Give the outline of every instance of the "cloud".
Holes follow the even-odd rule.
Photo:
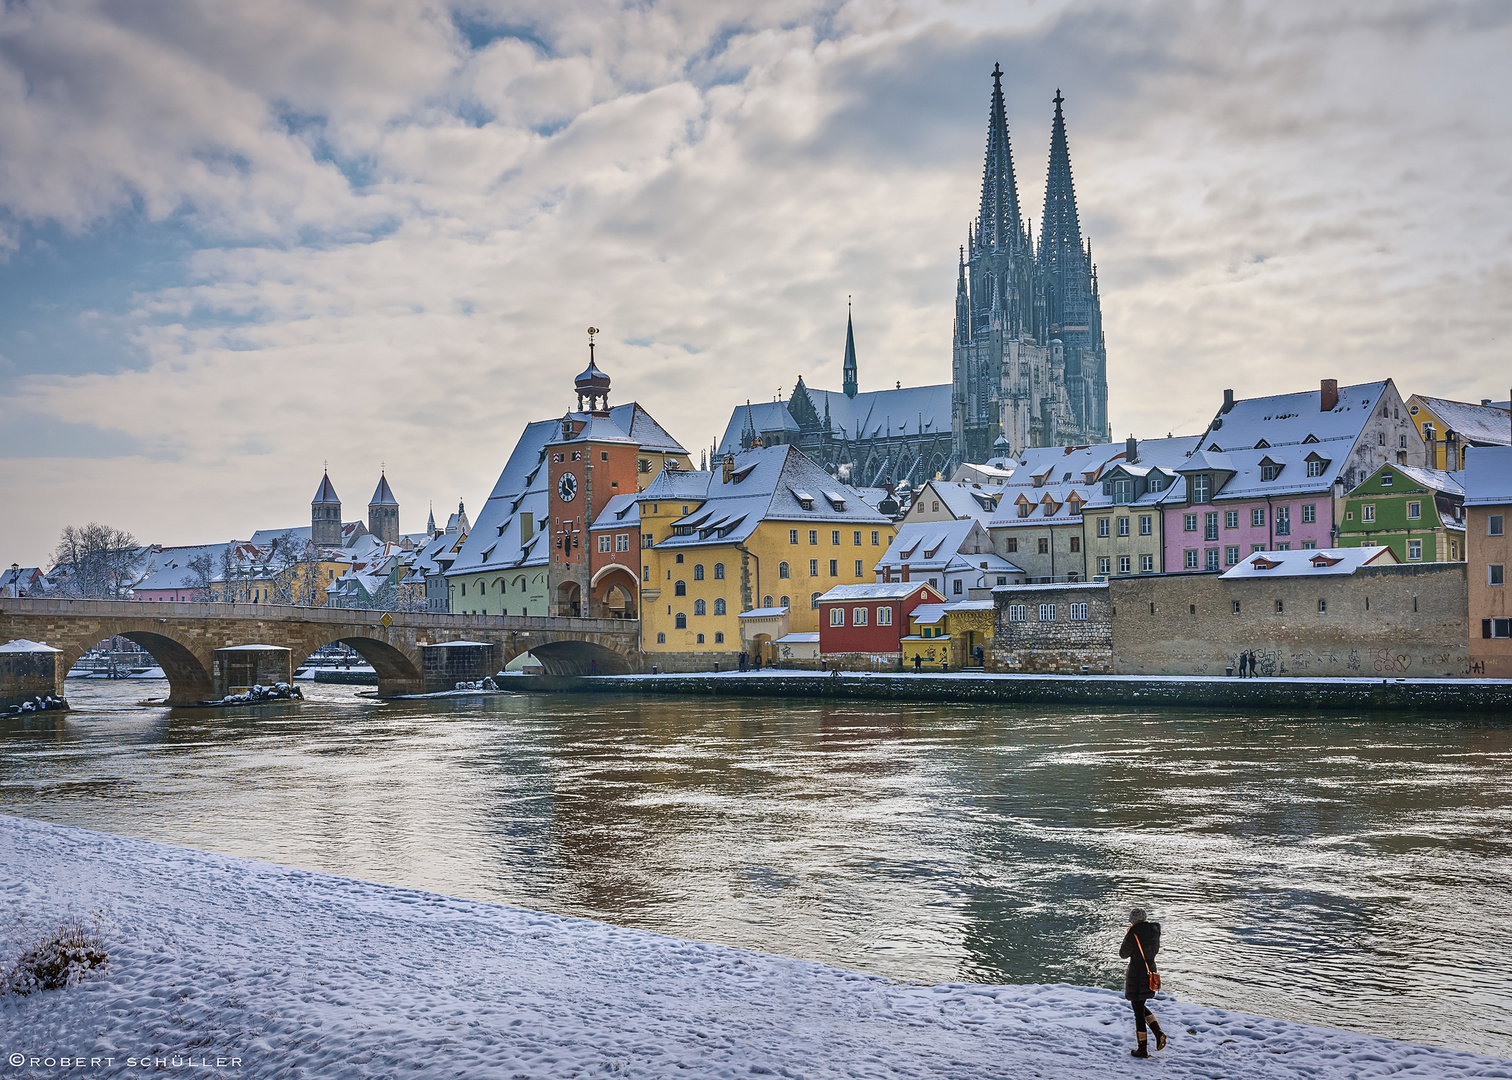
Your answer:
[[[429,500],[482,499],[524,423],[566,409],[590,322],[607,331],[600,354],[620,400],[639,399],[694,451],[714,438],[734,404],[807,381],[838,385],[847,294],[854,296],[863,385],[947,381],[957,246],[977,205],[991,66],[1002,62],[1023,208],[1038,225],[1053,92],[1064,91],[1082,221],[1100,267],[1115,433],[1199,429],[1228,384],[1244,395],[1394,375],[1403,389],[1498,398],[1499,349],[1507,334],[1509,129],[1508,18],[1500,6],[1377,2],[1334,6],[1089,2],[1015,7],[884,3],[396,3],[124,4],[57,1],[8,7],[0,26],[0,220],[14,271],[36,263],[46,229],[70,229],[82,244],[132,214],[192,247],[175,279],[142,275],[107,320],[123,360],[8,374],[0,421],[84,425],[117,435],[61,442],[55,453],[124,453],[141,490],[195,493],[193,498],[131,500],[87,462],[35,457],[0,481],[0,502],[25,509],[0,523],[0,546],[35,561],[67,520],[110,516],[139,535],[175,542],[213,540],[300,518],[323,459],[342,489],[357,493],[385,460],[411,529]],[[33,325],[8,310],[0,348]]]

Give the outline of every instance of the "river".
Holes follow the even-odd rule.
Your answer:
[[[1129,906],[1141,903],[1164,925],[1165,986],[1182,998],[1260,1014],[1512,1057],[1512,721],[1394,715],[1256,716],[1187,709],[1151,711],[523,695],[375,702],[355,687],[315,686],[304,705],[174,712],[139,702],[164,690],[162,682],[70,680],[71,715],[0,721],[0,812],[792,956],[907,980],[1122,984],[1116,952]]]

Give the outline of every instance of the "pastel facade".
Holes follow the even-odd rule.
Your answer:
[[[820,649],[822,656],[894,665],[901,659],[901,641],[911,630],[911,614],[920,604],[944,604],[945,596],[924,581],[841,585],[831,589],[818,599]]]
[[[1470,674],[1493,678],[1512,678],[1512,601],[1508,597],[1508,574],[1512,569],[1512,447],[1473,447],[1466,456],[1465,493]]]
[[[1336,542],[1342,548],[1389,546],[1402,562],[1430,562],[1461,561],[1465,557],[1464,490],[1458,478],[1464,474],[1384,464],[1344,497]]]
[[[977,518],[961,520],[924,521],[900,525],[893,541],[872,568],[878,582],[922,580],[953,600],[970,596],[971,590],[1023,581],[1024,570],[995,552],[992,538]]]
[[[1085,558],[1088,574],[1093,580],[1122,576],[1166,572],[1164,503],[1179,480],[1176,470],[1197,446],[1197,436],[1142,441],[1127,439],[1123,453],[1107,463],[1090,487],[1090,501],[1083,509]]]
[[[1464,469],[1468,448],[1481,446],[1503,446],[1512,444],[1512,412],[1506,402],[1494,403],[1487,398],[1476,404],[1414,394],[1407,401],[1408,412],[1425,447],[1425,466],[1430,469],[1460,471]]]

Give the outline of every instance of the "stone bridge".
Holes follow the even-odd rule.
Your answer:
[[[378,676],[378,694],[388,696],[452,689],[459,677],[477,678],[498,670],[521,653],[532,652],[549,674],[627,673],[642,669],[638,622],[622,619],[461,615],[403,612],[382,611],[255,604],[72,600],[41,598],[0,598],[0,643],[24,638],[61,649],[59,681],[89,648],[113,636],[123,636],[144,648],[164,670],[170,684],[169,705],[185,705],[218,698],[228,691],[224,650],[250,646],[288,648],[291,673],[319,648],[337,642],[351,647],[372,665]],[[447,648],[453,642],[469,644]]]

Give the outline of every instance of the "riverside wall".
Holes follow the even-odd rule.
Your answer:
[[[1357,679],[1280,677],[1256,679],[1056,675],[811,673],[786,671],[746,675],[737,673],[599,677],[530,676],[509,681],[508,689],[524,692],[595,693],[976,703],[1095,705],[1125,707],[1201,706],[1251,710],[1381,710],[1504,715],[1512,706],[1512,680]]]

